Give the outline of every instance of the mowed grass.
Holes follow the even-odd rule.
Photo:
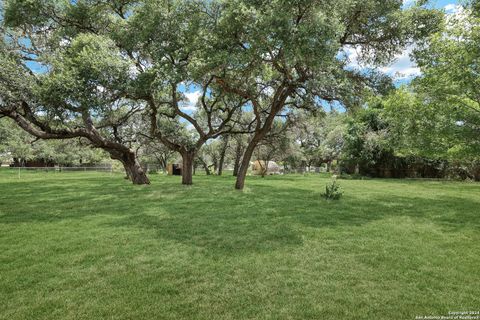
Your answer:
[[[446,315],[450,311],[480,310],[480,184],[471,183],[401,180],[341,180],[346,195],[339,201],[327,201],[320,197],[329,178],[316,175],[302,176],[249,177],[244,193],[233,190],[234,178],[197,176],[192,187],[181,186],[179,177],[153,175],[151,186],[133,186],[119,176],[99,173],[22,173],[20,178],[12,171],[0,171],[0,319],[348,319],[412,319],[421,315]]]

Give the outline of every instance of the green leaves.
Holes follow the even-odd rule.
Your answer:
[[[62,0],[58,1],[52,0],[4,0],[4,22],[7,26],[15,28],[25,26],[26,24],[34,26],[43,26],[47,24],[50,19],[45,13],[48,11],[53,11],[58,8],[67,4],[69,0]]]
[[[429,130],[418,132],[414,136],[418,137],[423,136],[422,140],[428,142],[427,150],[435,149],[451,158],[476,157],[480,149],[480,141],[477,136],[480,125],[480,20],[467,5],[456,14],[447,16],[442,30],[428,38],[424,46],[418,48],[415,52],[415,58],[422,71],[423,75],[414,81],[413,88],[416,94],[411,102],[405,106],[415,106],[417,121]]]
[[[100,108],[111,101],[119,90],[123,90],[128,84],[130,65],[121,55],[113,41],[103,36],[88,34],[80,34],[65,48],[58,49],[50,61],[52,71],[42,77],[42,94],[45,101],[52,105],[59,101],[70,104],[79,108]]]

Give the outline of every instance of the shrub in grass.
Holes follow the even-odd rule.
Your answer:
[[[337,200],[341,198],[344,192],[337,181],[336,177],[335,176],[331,179],[333,180],[327,184],[325,189],[325,193],[322,195],[328,200]]]

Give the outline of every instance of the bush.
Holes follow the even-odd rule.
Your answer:
[[[342,188],[340,186],[336,179],[336,177],[333,177],[331,182],[326,185],[325,192],[323,195],[327,200],[337,200],[341,198],[344,192]]]

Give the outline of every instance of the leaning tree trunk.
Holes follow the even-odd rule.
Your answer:
[[[251,140],[246,149],[238,171],[237,176],[235,187],[235,189],[242,190],[243,190],[245,182],[247,172],[250,165],[250,161],[254,151],[256,147],[263,137],[260,133]]]
[[[123,163],[125,169],[129,178],[129,180],[131,180],[133,184],[139,185],[143,185],[150,184],[150,182],[144,170],[135,158],[133,161],[128,161]]]
[[[182,184],[185,185],[192,185],[193,183],[193,165],[195,153],[191,151],[181,152],[182,160]]]
[[[276,112],[272,112],[266,120],[262,128],[258,130],[248,144],[243,156],[236,180],[235,189],[243,190],[245,182],[246,176],[250,163],[251,158],[257,145],[262,141],[271,128],[275,117]],[[280,111],[280,108],[275,109]]]
[[[130,150],[126,151],[112,150],[107,150],[110,154],[112,159],[120,161],[124,167],[126,174],[126,178],[130,180],[133,184],[140,185],[144,185],[151,184],[144,170],[138,161],[134,152]]]
[[[111,159],[120,161],[124,167],[128,178],[135,184],[149,184],[150,182],[144,171],[136,159],[135,153],[125,146],[120,143],[109,140],[102,137],[93,124],[93,120],[87,112],[81,113],[86,129],[58,130],[46,128],[31,113],[25,117],[13,110],[1,113],[12,119],[24,130],[38,138],[50,140],[51,139],[57,139],[62,140],[82,137],[88,139],[94,147],[102,149],[110,154]],[[29,110],[29,105],[26,103],[21,103],[25,109]]]
[[[102,137],[94,126],[92,118],[89,114],[83,114],[82,117],[87,128],[88,138],[94,145],[108,152],[112,158],[120,161],[124,166],[128,179],[132,181],[133,184],[140,185],[151,184],[144,170],[138,162],[135,152],[126,146],[120,143],[108,140]]]
[[[282,89],[275,93],[276,98],[273,104],[271,105],[270,112],[262,126],[257,127],[256,131],[254,136],[248,145],[243,156],[236,181],[235,188],[241,190],[244,188],[245,180],[250,161],[254,151],[259,142],[264,139],[266,135],[271,129],[275,118],[278,112],[284,107],[286,99],[293,93],[294,89],[291,85],[280,88]],[[261,121],[257,117],[257,121]]]

